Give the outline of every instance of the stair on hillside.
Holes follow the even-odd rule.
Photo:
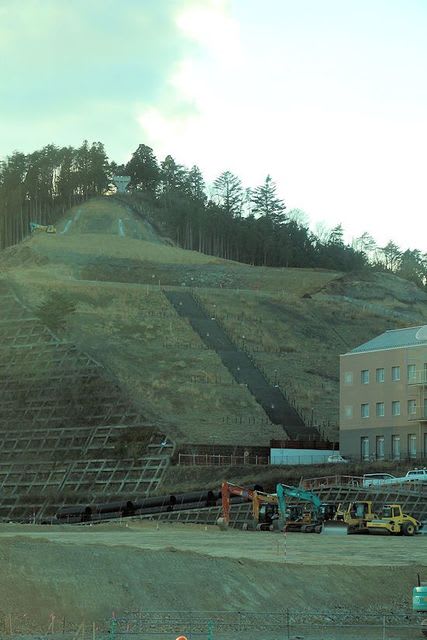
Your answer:
[[[320,437],[319,432],[313,427],[307,426],[294,408],[278,388],[270,383],[249,356],[234,343],[215,318],[210,317],[190,292],[170,291],[163,292],[179,315],[187,319],[206,345],[215,351],[236,381],[240,384],[244,384],[268,416],[272,423],[283,426],[288,436],[293,439],[308,438],[316,439]]]

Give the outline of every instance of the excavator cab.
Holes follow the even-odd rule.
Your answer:
[[[278,512],[277,505],[271,504],[262,504],[259,508],[258,517],[257,528],[261,530],[270,530],[273,526],[278,517]]]

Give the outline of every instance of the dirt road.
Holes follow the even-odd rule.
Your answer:
[[[18,627],[25,618],[34,630],[46,629],[50,616],[76,624],[86,621],[108,620],[114,610],[118,616],[130,611],[204,611],[278,612],[286,609],[302,611],[312,610],[336,613],[354,612],[363,623],[367,615],[385,612],[409,611],[411,594],[417,572],[426,573],[427,537],[397,538],[287,534],[234,531],[221,531],[215,527],[169,524],[135,522],[76,527],[69,526],[49,527],[4,524],[0,526],[0,556],[2,571],[0,586],[1,613],[14,619]],[[307,628],[301,637],[339,637],[335,636],[309,636]]]

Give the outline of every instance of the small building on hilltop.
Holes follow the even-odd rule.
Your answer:
[[[382,460],[427,459],[427,325],[388,331],[340,356],[340,450],[342,454],[356,460]]]

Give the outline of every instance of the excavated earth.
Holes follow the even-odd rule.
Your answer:
[[[418,573],[426,574],[427,537],[397,538],[378,536],[334,536],[268,533],[231,530],[222,531],[216,527],[133,521],[116,523],[79,527],[4,524],[0,526],[0,553],[2,572],[0,584],[0,615],[13,626],[13,632],[39,633],[49,628],[53,618],[59,628],[78,628],[84,621],[87,628],[107,628],[113,611],[118,618],[132,611],[194,611],[204,612],[225,611],[278,612],[287,609],[305,612],[326,611],[333,615],[350,611],[355,621],[365,621],[368,614],[410,612],[412,590]],[[365,629],[362,635],[351,635],[352,630],[312,636],[307,628],[300,638],[333,638],[382,637],[376,628],[371,636]],[[253,637],[278,638],[283,634],[266,634]],[[401,633],[387,637],[410,637]],[[250,633],[240,637],[251,638]]]

